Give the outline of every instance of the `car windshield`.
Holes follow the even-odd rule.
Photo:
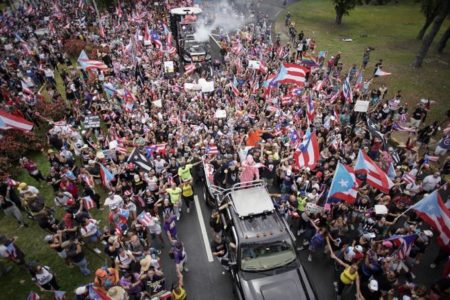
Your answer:
[[[269,270],[287,265],[296,259],[296,254],[293,248],[292,243],[288,240],[284,240],[265,244],[255,244],[243,245],[241,249],[241,269],[244,271],[249,271],[253,272]]]

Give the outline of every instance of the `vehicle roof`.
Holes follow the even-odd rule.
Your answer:
[[[179,7],[171,10],[170,13],[174,15],[183,15],[192,14],[197,15],[201,13],[203,11],[198,7]]]
[[[244,217],[257,215],[275,211],[275,206],[274,208],[273,202],[268,192],[264,187],[260,186],[253,187],[234,190],[229,193],[228,197],[230,197],[234,206],[235,210],[239,217]]]
[[[250,243],[255,242],[255,240],[259,241],[268,240],[276,238],[280,235],[286,235],[288,234],[284,225],[282,221],[279,216],[275,213],[269,213],[264,215],[260,215],[251,217],[240,218],[231,207],[231,214],[234,219],[234,224],[239,241],[241,243],[249,242]]]

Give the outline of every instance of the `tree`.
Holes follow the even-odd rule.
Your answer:
[[[425,22],[423,26],[419,32],[417,36],[417,40],[422,40],[428,28],[432,23],[434,19],[437,15],[439,12],[440,5],[441,1],[439,0],[417,0],[421,2],[421,11],[422,13],[425,17]]]
[[[438,43],[437,49],[438,53],[442,53],[444,49],[446,46],[447,42],[450,37],[450,26],[449,26],[443,35]]]
[[[336,18],[335,23],[338,25],[342,24],[342,17],[349,14],[349,11],[355,8],[356,4],[360,3],[360,1],[358,0],[332,0],[334,4],[336,13]]]
[[[449,12],[450,5],[450,0],[440,0],[440,4],[441,6],[438,14],[435,18],[431,31],[427,34],[423,40],[422,46],[418,53],[412,67],[418,68],[421,67],[423,60],[427,54],[428,50],[432,43],[440,28],[446,17]]]

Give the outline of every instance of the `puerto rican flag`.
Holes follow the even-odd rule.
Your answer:
[[[27,300],[39,300],[40,298],[40,296],[36,293],[32,291],[32,293],[31,291],[27,297]]]
[[[267,73],[268,71],[268,67],[266,65],[263,61],[259,61],[259,68],[258,70],[262,73]]]
[[[196,65],[194,63],[190,63],[192,64],[185,65],[185,71],[184,73],[188,75],[194,72],[196,68]]]
[[[147,212],[143,211],[138,215],[137,220],[139,223],[146,227],[152,224],[153,220],[151,214]]]
[[[292,88],[290,92],[290,94],[294,97],[300,97],[303,91],[303,89],[299,88]]]
[[[319,160],[320,156],[320,152],[317,137],[315,133],[310,133],[309,131],[305,134],[303,142],[300,145],[298,150],[294,154],[294,159],[297,164],[300,168],[303,167],[309,167],[310,169],[314,169]]]
[[[108,66],[102,62],[100,61],[94,60],[90,60],[84,50],[82,50],[77,61],[80,64],[81,68],[87,71],[91,69],[107,70],[108,68]]]
[[[408,257],[413,245],[413,244],[417,238],[417,235],[413,234],[411,235],[394,235],[386,239],[387,241],[391,241],[398,249],[395,253],[398,257],[398,258],[402,260]]]
[[[313,122],[315,116],[315,112],[313,96],[311,92],[308,98],[307,105],[307,111],[306,111],[308,122],[311,123]]]
[[[214,144],[211,144],[207,145],[205,150],[206,154],[212,155],[216,155],[220,153],[219,152],[217,146]]]
[[[105,187],[109,187],[112,180],[114,180],[114,176],[103,164],[99,163],[100,167],[100,174],[102,182],[102,183]]]
[[[365,152],[360,149],[358,155],[357,161],[355,167],[355,172],[360,173],[367,175],[367,183],[373,187],[385,193],[389,193],[389,191],[392,187],[394,185],[390,178]]]
[[[415,176],[410,173],[412,172],[408,172],[403,174],[402,179],[403,181],[409,184],[414,184],[416,180],[416,177]]]
[[[434,229],[439,232],[439,236],[437,237],[437,241],[440,246],[450,250],[450,210],[445,204],[438,190],[434,192],[425,197],[420,201],[414,205],[409,208],[415,210],[416,214],[430,226]]]
[[[282,97],[281,98],[281,104],[284,105],[289,105],[292,101],[291,96],[287,95]]]
[[[85,209],[89,210],[96,207],[95,203],[91,197],[90,196],[86,196],[81,199],[82,201],[82,203]]]
[[[328,195],[328,199],[336,199],[344,201],[350,204],[354,204],[357,197],[357,193],[358,183],[356,179],[355,172],[351,167],[339,163],[335,171]]]
[[[283,63],[281,66],[279,71],[276,76],[271,82],[272,83],[291,84],[295,84],[299,86],[304,86],[306,79],[306,75],[309,71],[309,69],[305,67],[299,65],[287,63]]]
[[[31,122],[21,117],[10,114],[3,110],[0,110],[0,129],[16,129],[24,131],[31,131],[33,128],[34,124]]]
[[[343,94],[345,98],[348,103],[353,103],[353,95],[350,83],[350,79],[348,75],[345,81],[344,80],[343,89]]]
[[[233,78],[233,81],[231,85],[232,90],[235,96],[238,97],[240,94],[238,87],[238,82],[235,75]]]
[[[29,4],[29,5],[26,11],[25,12],[26,15],[30,15],[34,13],[34,9],[32,4]]]
[[[391,75],[391,73],[383,71],[381,68],[378,68],[374,75],[374,77],[386,76]]]
[[[392,126],[392,129],[397,131],[404,132],[416,132],[416,129],[411,127],[407,127],[399,124],[398,122],[394,122]]]
[[[53,300],[65,300],[66,298],[65,296],[66,292],[64,291],[54,291],[53,296]]]

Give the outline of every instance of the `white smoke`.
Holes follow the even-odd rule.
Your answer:
[[[205,42],[209,40],[209,36],[214,30],[218,29],[221,34],[226,34],[237,30],[243,26],[249,20],[250,16],[246,17],[243,12],[238,12],[233,8],[229,2],[224,0],[218,3],[215,3],[211,6],[207,6],[203,8],[203,12],[198,21],[196,31],[194,35],[195,40],[201,42]]]

